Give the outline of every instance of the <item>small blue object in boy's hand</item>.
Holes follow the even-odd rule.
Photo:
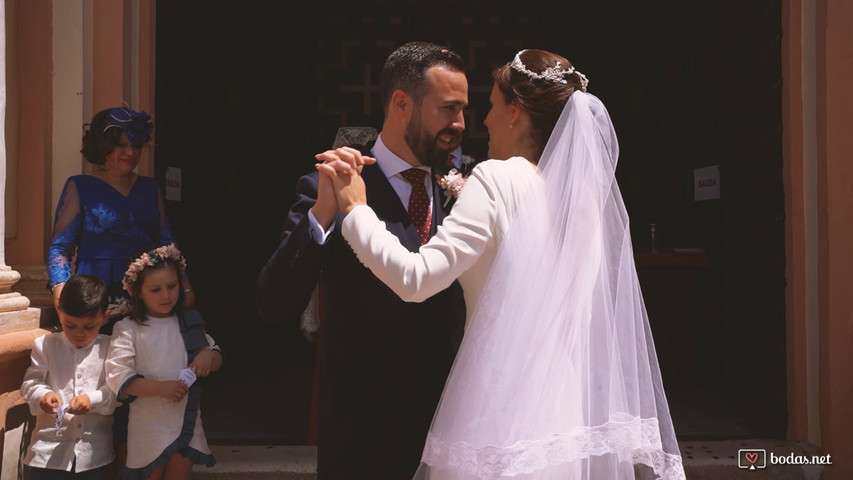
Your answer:
[[[55,418],[55,434],[59,437],[63,417],[70,408],[70,404],[65,404],[58,407],[57,412]]]
[[[179,375],[179,379],[178,380],[185,384],[188,387],[192,385],[195,381],[197,377],[196,376],[195,369],[191,367],[187,367],[182,369]]]

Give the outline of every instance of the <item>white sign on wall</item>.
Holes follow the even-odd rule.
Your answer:
[[[694,169],[694,201],[720,199],[720,174],[719,165],[699,168]]]
[[[167,167],[165,178],[166,191],[165,196],[166,200],[179,201],[181,200],[181,168]]]

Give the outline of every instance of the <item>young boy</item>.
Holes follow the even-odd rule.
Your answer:
[[[28,466],[31,480],[68,478],[105,479],[107,467],[114,459],[112,431],[113,411],[116,405],[115,396],[105,382],[104,364],[111,337],[99,334],[99,330],[109,316],[107,289],[102,280],[95,276],[81,274],[72,276],[63,287],[58,303],[58,313],[62,331],[37,338],[34,342],[31,355],[31,365],[26,372],[20,393],[30,406],[30,412],[38,418],[24,462]]]

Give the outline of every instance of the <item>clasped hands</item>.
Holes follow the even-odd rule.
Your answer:
[[[316,168],[320,173],[318,181],[318,196],[317,201],[312,211],[320,223],[326,226],[333,220],[335,213],[339,211],[346,215],[356,206],[366,204],[366,195],[364,182],[360,175],[361,170],[364,165],[375,163],[375,158],[364,155],[352,147],[343,147],[326,151],[315,156],[317,161]]]
[[[63,399],[56,392],[50,391],[44,395],[40,401],[40,407],[45,413],[49,414],[56,415]],[[70,408],[68,409],[68,413],[79,415],[83,415],[88,413],[91,407],[90,398],[87,394],[82,394],[72,398],[69,402]]]

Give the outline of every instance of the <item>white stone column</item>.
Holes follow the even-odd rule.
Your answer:
[[[0,334],[5,333],[37,328],[39,324],[39,310],[28,308],[30,304],[29,299],[17,292],[12,292],[12,286],[20,280],[20,274],[6,265],[5,256],[5,194],[7,177],[6,172],[6,142],[5,135],[6,113],[6,31],[5,0],[0,0],[0,180],[0,235],[0,260]]]

